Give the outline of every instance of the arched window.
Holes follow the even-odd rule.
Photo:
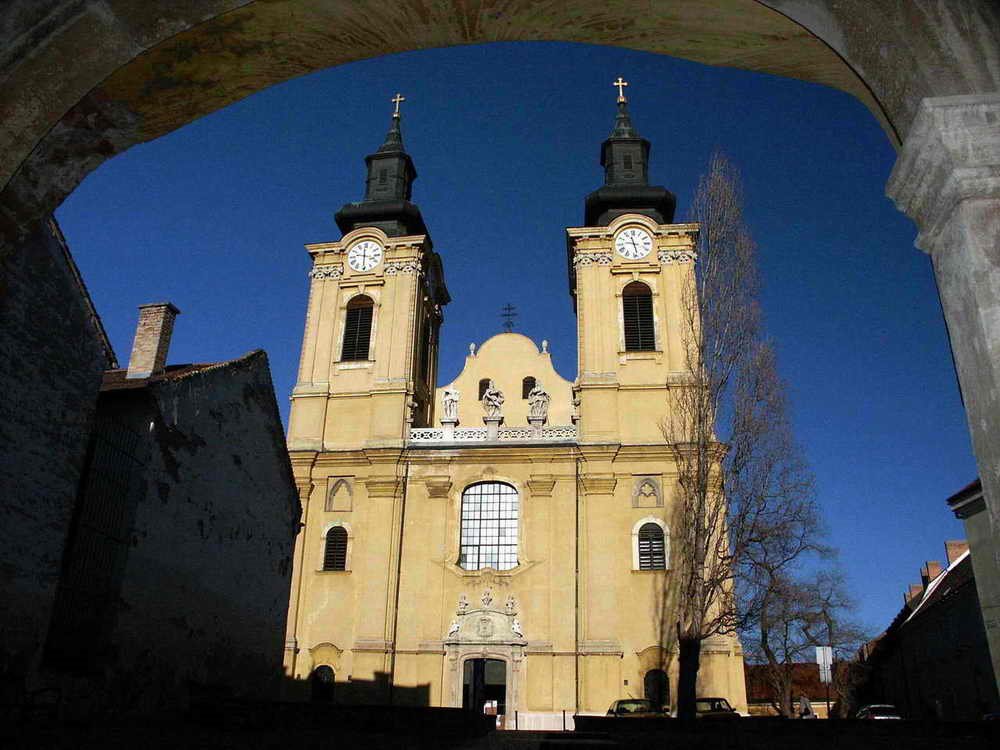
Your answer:
[[[488,378],[484,378],[479,381],[478,392],[478,400],[482,400],[483,397],[489,385],[490,379]]]
[[[528,399],[531,391],[536,385],[536,379],[532,376],[527,376],[522,381],[522,399]]]
[[[657,570],[666,568],[665,542],[663,528],[655,522],[646,522],[638,529],[638,570]]]
[[[648,286],[640,282],[632,282],[625,287],[622,292],[622,304],[625,347],[625,351],[650,351],[655,350],[655,339],[653,315],[652,295]]]
[[[461,540],[459,566],[468,570],[477,570],[488,567],[498,570],[507,570],[517,566],[519,499],[516,489],[508,484],[497,482],[481,482],[469,486],[463,492],[461,510]]]
[[[369,351],[373,317],[374,303],[372,299],[364,295],[353,298],[347,305],[341,360],[346,361],[367,360],[369,356]]]
[[[335,683],[335,673],[331,666],[325,665],[320,665],[314,669],[310,676],[310,686],[311,700],[314,702],[329,703],[333,702]]]
[[[327,532],[324,550],[323,571],[343,571],[347,569],[348,534],[346,529],[341,526],[334,526]]]

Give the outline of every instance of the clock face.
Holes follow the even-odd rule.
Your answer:
[[[372,270],[381,262],[383,254],[383,248],[377,243],[370,240],[364,240],[354,245],[348,252],[348,263],[351,269],[361,272],[366,272]]]
[[[648,232],[639,228],[627,228],[619,233],[615,240],[615,250],[621,257],[631,260],[642,259],[652,251],[652,238]]]

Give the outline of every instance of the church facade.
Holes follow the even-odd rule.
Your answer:
[[[304,511],[293,568],[285,667],[289,677],[310,682],[314,697],[345,703],[371,702],[495,708],[526,726],[554,728],[562,713],[603,713],[616,698],[647,697],[663,705],[673,704],[677,670],[670,525],[677,479],[672,450],[662,435],[668,384],[684,378],[681,346],[682,288],[694,270],[697,224],[673,224],[674,196],[648,182],[649,142],[637,135],[620,92],[614,130],[601,148],[606,184],[586,198],[585,226],[566,229],[570,292],[577,316],[578,375],[571,383],[553,369],[548,349],[517,333],[502,333],[471,349],[455,381],[437,388],[437,348],[448,294],[443,263],[410,193],[417,172],[402,143],[398,106],[384,144],[366,159],[368,174],[364,201],[347,204],[337,215],[340,240],[306,246],[314,261],[299,374],[292,398],[288,445]],[[727,697],[736,708],[746,709],[742,651],[735,637],[715,637],[703,644],[698,694]]]

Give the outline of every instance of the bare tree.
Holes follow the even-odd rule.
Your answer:
[[[865,639],[864,631],[853,619],[854,603],[847,594],[843,579],[839,572],[822,572],[810,580],[801,575],[797,578],[790,577],[787,571],[770,576],[762,570],[759,583],[761,604],[746,631],[745,643],[751,659],[763,665],[771,692],[772,703],[782,716],[794,716],[794,698],[793,687],[796,663],[813,662],[815,646],[830,646],[835,656],[831,693],[835,699],[848,698],[857,676],[849,669],[837,668],[837,663],[849,659]]]
[[[668,611],[676,611],[676,640],[679,652],[678,716],[691,719],[695,714],[696,683],[702,642],[709,637],[737,632],[763,605],[755,586],[748,584],[757,573],[754,562],[765,554],[776,571],[784,568],[814,546],[813,533],[818,518],[812,499],[812,478],[793,443],[785,409],[784,385],[777,374],[772,346],[761,339],[757,298],[758,280],[755,245],[743,219],[741,183],[736,170],[724,156],[716,152],[698,186],[693,205],[693,219],[700,224],[696,270],[683,291],[683,345],[686,358],[686,378],[670,386],[670,401],[662,432],[674,449],[678,474],[678,493],[671,525],[677,563],[663,598],[673,606],[665,609],[661,627],[666,631]]]

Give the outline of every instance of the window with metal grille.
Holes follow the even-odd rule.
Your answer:
[[[647,570],[666,569],[664,536],[662,528],[654,523],[646,523],[639,529],[638,536],[639,570]]]
[[[369,359],[369,353],[374,304],[372,299],[366,296],[359,296],[351,300],[347,305],[341,361],[364,360]]]
[[[479,381],[478,394],[478,400],[482,400],[483,397],[486,391],[489,386],[490,379],[486,378]]]
[[[640,282],[632,282],[623,289],[622,300],[625,347],[625,351],[650,351],[655,350],[655,336],[654,331],[652,297],[649,287]]]
[[[498,570],[509,570],[517,566],[518,538],[519,496],[515,488],[505,483],[493,482],[480,482],[467,487],[462,495],[461,518],[461,537],[459,566],[468,570],[491,568]]]
[[[346,570],[348,542],[348,535],[346,529],[336,525],[327,532],[324,553],[323,570],[330,571],[342,571]]]
[[[528,399],[531,391],[536,385],[536,380],[533,376],[528,376],[523,379],[522,384],[522,399]]]

